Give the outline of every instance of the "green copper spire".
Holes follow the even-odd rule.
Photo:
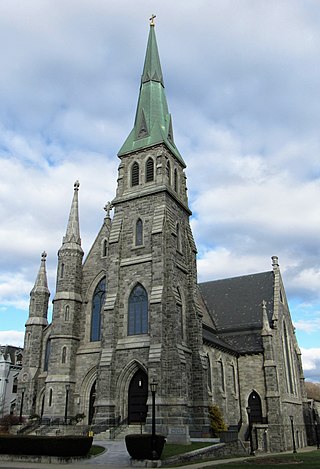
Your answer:
[[[165,94],[163,78],[154,28],[153,15],[150,25],[150,29],[140,89],[134,127],[117,155],[120,156],[158,144],[164,143],[182,164],[185,168],[185,164],[174,142],[173,135],[171,115],[169,114],[167,102]]]

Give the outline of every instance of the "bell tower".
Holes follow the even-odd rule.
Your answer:
[[[175,144],[173,133],[172,119],[168,109],[163,78],[158,51],[153,17],[151,23],[139,94],[134,126],[118,154],[120,160],[116,198],[112,202],[114,214],[109,240],[109,252],[106,285],[106,298],[102,331],[102,349],[98,371],[96,407],[95,418],[97,422],[108,419],[111,423],[134,414],[132,389],[141,386],[141,398],[137,404],[140,414],[140,419],[148,424],[151,416],[151,395],[149,387],[150,380],[156,379],[158,383],[156,398],[158,429],[169,436],[182,433],[187,440],[190,432],[199,435],[207,430],[206,360],[202,353],[202,319],[197,299],[196,249],[189,222],[191,212],[188,206],[185,170],[186,166]]]

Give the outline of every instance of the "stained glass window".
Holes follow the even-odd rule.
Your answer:
[[[104,304],[106,288],[106,279],[104,276],[100,281],[95,290],[92,301],[91,325],[91,330],[90,341],[99,341],[101,338],[101,317],[102,309]]]
[[[132,291],[129,298],[128,319],[128,335],[144,334],[148,333],[148,301],[147,292],[141,284],[137,284]]]

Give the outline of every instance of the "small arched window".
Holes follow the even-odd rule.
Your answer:
[[[211,363],[210,358],[208,353],[207,355],[207,377],[208,387],[209,391],[212,391],[212,382],[211,367]]]
[[[148,332],[148,299],[147,292],[141,284],[137,284],[133,289],[129,297],[128,308],[128,335],[145,334]]]
[[[50,408],[52,404],[53,392],[53,391],[50,387],[49,393],[49,397],[48,404]]]
[[[166,173],[168,180],[169,185],[171,185],[171,166],[169,161],[168,159],[166,166]]]
[[[64,314],[65,318],[64,316],[65,321],[69,321],[70,319],[70,309],[69,305],[66,305],[65,308],[65,316]]]
[[[91,323],[91,330],[90,341],[99,341],[101,338],[101,314],[104,303],[105,298],[106,286],[106,279],[104,276],[100,281],[95,290],[93,296],[92,302]]]
[[[65,345],[62,349],[61,358],[61,363],[64,364],[66,363],[67,357],[67,348]]]
[[[182,251],[181,246],[181,234],[180,225],[178,222],[176,225],[176,247],[177,251],[181,252]]]
[[[51,342],[50,337],[47,341],[46,345],[45,354],[44,367],[44,371],[48,371],[49,359],[50,359],[51,349]]]
[[[63,278],[64,276],[64,266],[65,268],[64,263],[61,263],[60,270],[60,278]]]
[[[134,162],[131,168],[131,186],[135,186],[139,185],[139,166],[137,162]]]
[[[154,162],[152,158],[150,157],[149,157],[146,163],[146,176],[145,178],[146,182],[150,182],[154,180]]]
[[[136,223],[135,238],[135,244],[136,246],[140,246],[143,245],[143,223],[141,219],[139,218]]]
[[[178,172],[176,168],[175,167],[174,174],[174,189],[177,193],[178,191]]]
[[[102,245],[102,257],[106,257],[107,256],[107,252],[108,244],[106,239],[104,239]]]

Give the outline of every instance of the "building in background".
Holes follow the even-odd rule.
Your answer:
[[[150,382],[156,380],[157,430],[168,436],[168,441],[186,441],[192,436],[209,435],[208,406],[216,404],[222,412],[227,425],[238,429],[241,440],[248,440],[249,428],[255,431],[255,444],[260,451],[282,451],[292,448],[292,430],[293,426],[298,447],[306,445],[304,416],[307,406],[301,357],[290,315],[277,257],[272,256],[272,269],[266,272],[197,284],[196,248],[189,221],[191,212],[188,206],[185,163],[174,141],[172,120],[168,108],[153,22],[150,29],[134,125],[118,154],[120,161],[118,172],[116,197],[105,206],[106,214],[100,230],[85,260],[81,244],[78,206],[79,182],[74,183],[74,193],[66,233],[59,251],[52,323],[48,325],[47,314],[49,295],[46,271],[46,252],[42,256],[40,269],[31,294],[29,316],[26,323],[25,352],[19,387],[24,416],[37,414],[43,418],[63,420],[83,413],[88,424],[93,422],[113,426],[120,421],[150,423],[151,401]]]
[[[22,366],[23,350],[18,347],[6,345],[0,345],[0,418],[6,415],[15,413],[16,407],[16,400],[18,384],[18,379]]]

